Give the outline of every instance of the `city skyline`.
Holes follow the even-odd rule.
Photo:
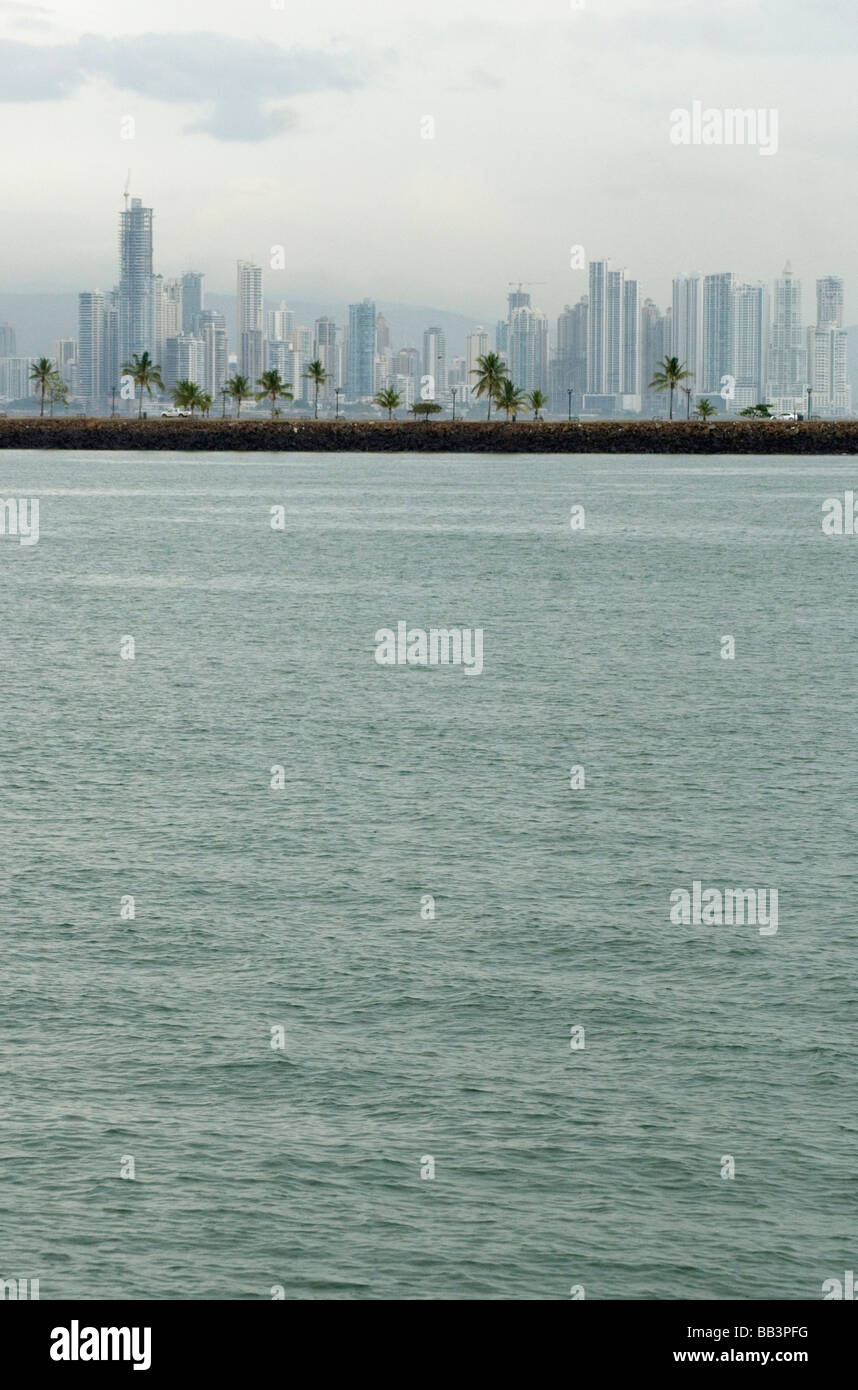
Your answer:
[[[582,272],[570,266],[570,246],[582,245],[589,260],[611,248],[657,302],[666,302],[673,273],[730,266],[741,247],[742,274],[753,283],[789,261],[806,285],[825,263],[852,285],[858,275],[858,253],[850,227],[855,96],[849,68],[857,34],[843,5],[756,1],[711,8],[689,0],[535,0],[529,9],[443,0],[420,20],[389,0],[358,14],[341,0],[314,14],[261,0],[247,11],[218,0],[176,8],[154,0],[143,15],[117,15],[107,0],[25,6],[0,4],[0,97],[8,125],[21,119],[23,135],[6,143],[7,185],[15,190],[4,211],[3,287],[61,289],[102,283],[107,272],[99,238],[130,168],[148,206],[171,211],[157,226],[164,264],[192,270],[192,247],[206,244],[210,287],[228,290],[237,256],[266,265],[272,244],[285,247],[284,290],[298,279],[311,297],[353,303],[369,292],[388,300],[466,308],[479,322],[493,311],[491,286],[518,279],[545,281],[543,309],[550,313],[581,293]],[[775,156],[725,143],[678,145],[671,141],[671,114],[694,105],[778,112]]]

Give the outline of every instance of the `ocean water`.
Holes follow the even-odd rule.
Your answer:
[[[40,499],[39,544],[3,537],[0,993],[3,1042],[0,1278],[39,1278],[41,1298],[268,1299],[279,1287],[288,1299],[565,1299],[579,1285],[590,1299],[818,1299],[823,1281],[856,1266],[858,1083],[856,650],[858,538],[822,535],[822,500],[858,483],[852,459],[112,454],[0,454],[0,495]],[[377,664],[374,633],[398,623],[484,629],[484,672]],[[670,894],[693,884],[778,890],[778,926],[671,924]],[[584,529],[570,528],[572,505],[585,507]]]

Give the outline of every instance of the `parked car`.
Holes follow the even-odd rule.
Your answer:
[[[161,412],[161,418],[186,418],[191,416],[191,411],[187,409],[178,407],[169,407]]]

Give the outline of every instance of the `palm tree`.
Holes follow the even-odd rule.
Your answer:
[[[171,393],[174,405],[178,408],[190,409],[192,417],[195,409],[201,406],[202,392],[196,383],[186,378],[178,381]]]
[[[211,394],[206,391],[199,392],[197,403],[203,415],[207,417],[213,403]]]
[[[238,374],[228,380],[224,389],[236,401],[236,418],[240,418],[241,402],[253,395],[248,377]]]
[[[256,384],[262,389],[256,395],[257,402],[268,398],[271,404],[271,419],[275,416],[277,400],[281,398],[290,401],[294,399],[291,389],[291,385],[283,382],[278,369],[271,369],[263,372]]]
[[[318,418],[318,397],[320,388],[324,387],[329,375],[325,370],[321,360],[317,359],[309,363],[308,368],[304,376],[314,384],[314,418]]]
[[[55,366],[51,359],[42,356],[31,365],[30,380],[37,383],[41,392],[41,400],[40,417],[44,416],[45,396],[55,375]]]
[[[433,401],[422,401],[412,405],[411,410],[415,417],[422,416],[424,423],[428,421],[430,415],[440,412],[442,408],[441,405]]]
[[[695,412],[700,419],[706,419],[717,413],[714,405],[707,397],[701,397],[698,402],[695,408]]]
[[[764,403],[757,403],[756,405],[745,408],[738,412],[740,416],[755,418],[773,418],[772,414],[771,405]]]
[[[55,403],[59,403],[68,406],[68,386],[59,372],[55,372],[50,379],[48,386],[48,391],[50,403],[50,415],[53,417]]]
[[[123,375],[128,375],[132,377],[135,388],[140,387],[140,396],[138,418],[142,418],[143,408],[143,394],[144,388],[151,399],[154,387],[164,390],[164,386],[160,373],[160,368],[153,363],[148,351],[144,351],[141,355],[133,354],[131,361],[122,366],[121,371]]]
[[[390,387],[379,390],[374,399],[374,403],[383,409],[388,410],[388,420],[392,419],[392,412],[401,406],[402,402],[401,393]]]
[[[534,413],[534,419],[539,421],[540,417],[539,412],[547,407],[548,401],[548,397],[540,390],[532,390],[527,398],[527,403]]]
[[[527,407],[527,397],[525,392],[514,385],[508,378],[504,378],[495,396],[495,403],[499,409],[505,410],[508,423],[511,415],[514,422],[519,411],[525,411]]]
[[[676,386],[684,379],[692,377],[694,373],[686,370],[677,357],[673,356],[666,356],[663,361],[657,364],[657,368],[650,383],[649,389],[661,390],[670,389],[670,398],[669,419],[673,419],[673,397]]]
[[[470,374],[478,376],[475,391],[477,398],[487,393],[488,399],[488,408],[487,419],[490,419],[492,404],[506,376],[506,365],[497,353],[491,352],[478,357],[476,366]]]

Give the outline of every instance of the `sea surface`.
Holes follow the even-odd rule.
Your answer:
[[[39,543],[1,537],[0,976],[0,1278],[39,1278],[41,1299],[570,1299],[807,1299],[858,1264],[858,686],[858,537],[823,535],[822,501],[858,484],[858,461],[848,458],[75,454],[47,451],[0,454],[0,496],[40,499]],[[375,633],[398,624],[484,629],[484,671],[377,664]],[[702,886],[778,889],[778,926],[672,924],[670,893]]]

